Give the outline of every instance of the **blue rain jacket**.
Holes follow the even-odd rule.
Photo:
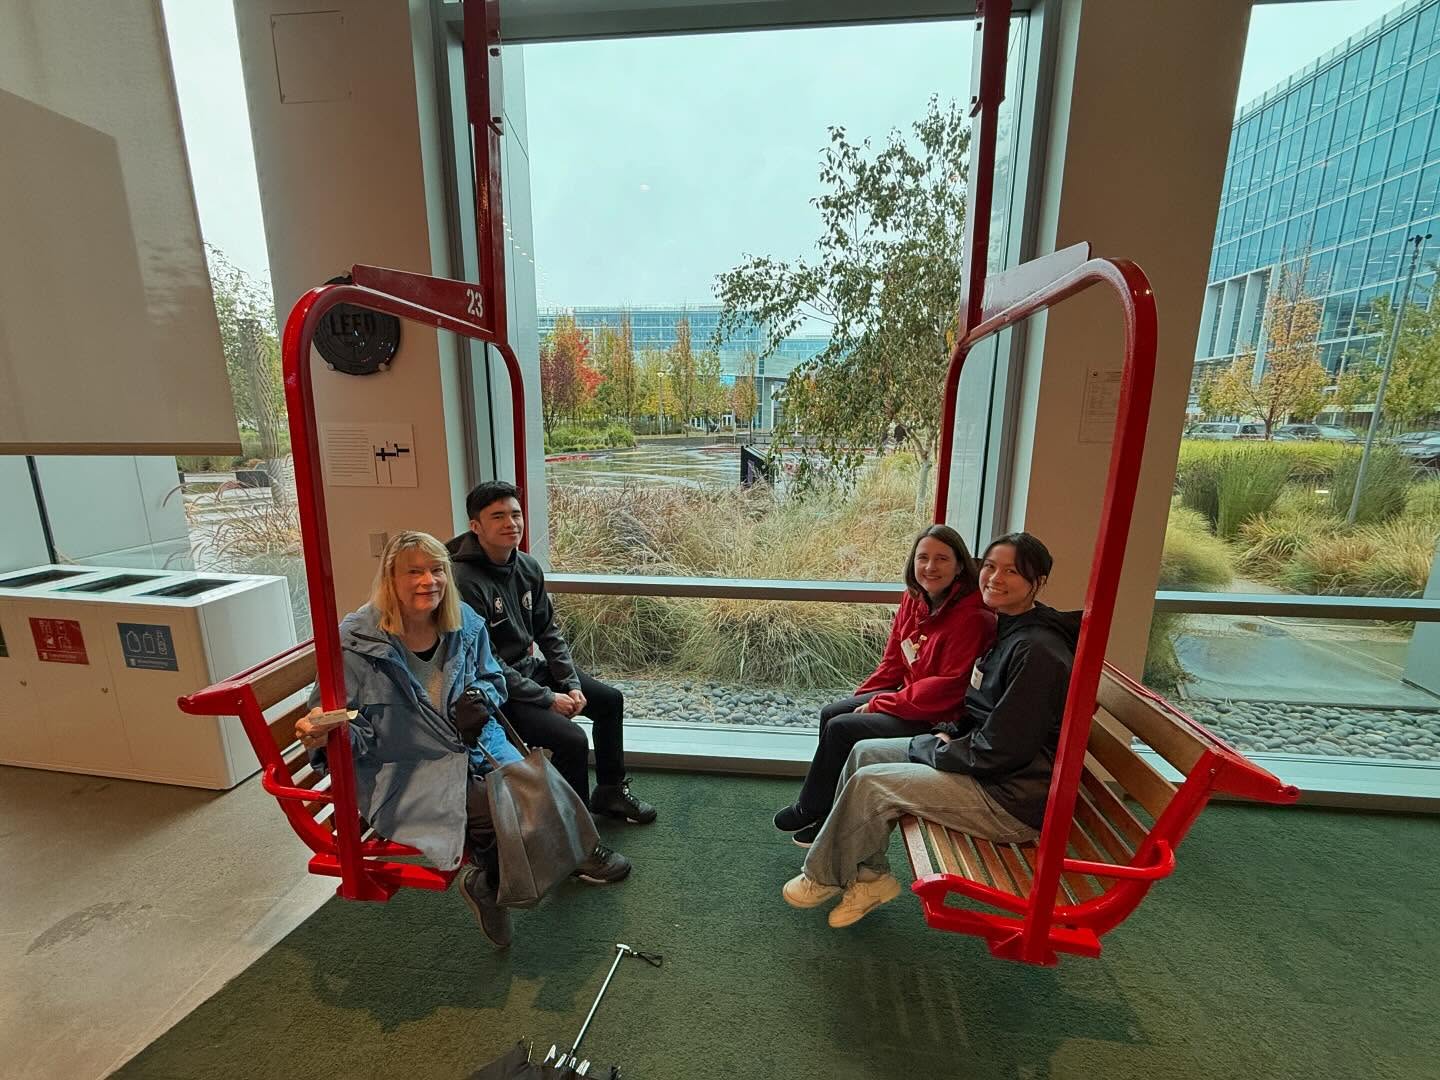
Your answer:
[[[464,850],[468,773],[481,773],[489,766],[481,752],[466,750],[450,717],[456,701],[472,686],[479,688],[495,711],[507,700],[504,676],[492,654],[483,620],[462,603],[462,627],[444,636],[444,714],[431,704],[405,663],[403,643],[380,627],[378,611],[368,604],[343,618],[340,629],[348,707],[360,715],[349,724],[359,811],[381,836],[419,848],[433,865],[446,870],[459,866]],[[482,727],[481,742],[502,765],[522,758],[493,717]],[[324,750],[310,754],[317,768],[325,768]],[[318,687],[311,702],[318,704]]]

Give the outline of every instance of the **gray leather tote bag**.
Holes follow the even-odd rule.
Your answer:
[[[484,777],[497,844],[499,867],[498,904],[507,907],[533,907],[556,885],[570,876],[593,852],[599,839],[594,820],[584,803],[549,760],[548,750],[528,748],[502,713],[495,716],[524,757],[520,761],[502,765],[489,752],[482,749],[493,768]]]

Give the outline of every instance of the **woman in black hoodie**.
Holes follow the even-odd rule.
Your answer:
[[[960,721],[938,724],[931,732],[906,739],[868,740],[857,744],[842,773],[835,805],[797,875],[783,887],[784,899],[794,907],[815,907],[843,891],[843,899],[828,915],[831,927],[847,926],[900,893],[900,884],[889,872],[886,852],[896,820],[913,813],[956,830],[1001,843],[1023,843],[1035,839],[1042,824],[1080,622],[1081,612],[1059,612],[1035,601],[1054,563],[1046,547],[1035,537],[1022,531],[997,538],[984,552],[979,573],[982,599],[998,616],[996,643],[974,666]]]

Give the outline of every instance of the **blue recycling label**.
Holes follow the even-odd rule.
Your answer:
[[[168,625],[119,623],[118,628],[126,666],[130,668],[179,671],[171,629]]]

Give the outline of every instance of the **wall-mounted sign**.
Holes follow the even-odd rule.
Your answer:
[[[88,658],[80,625],[76,620],[33,618],[29,620],[38,660],[50,662],[88,665]]]
[[[316,329],[313,340],[316,348],[332,369],[349,375],[372,375],[387,369],[397,352],[400,339],[400,320],[392,315],[348,304],[341,304],[332,308],[324,315]],[[327,284],[350,283],[347,277],[332,278]]]
[[[322,424],[320,428],[325,483],[334,486],[365,486],[418,487],[413,425],[389,423],[375,424]]]
[[[119,623],[117,625],[126,666],[130,668],[177,671],[179,670],[170,626],[162,624],[141,624]]]

